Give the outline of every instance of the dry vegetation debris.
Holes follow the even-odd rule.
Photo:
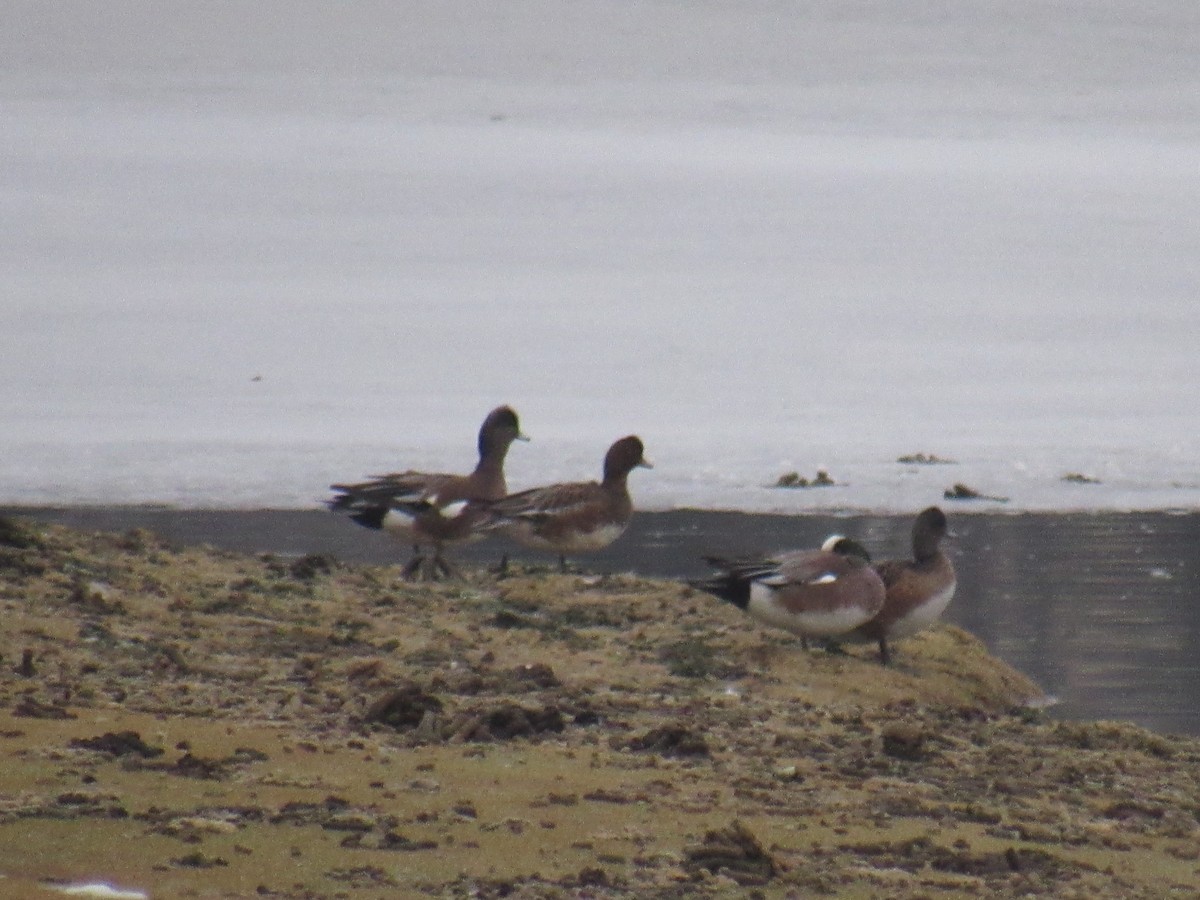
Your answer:
[[[901,644],[899,665],[884,670],[866,649],[842,655],[809,652],[682,585],[627,576],[578,576],[529,571],[435,585],[405,583],[398,568],[349,567],[321,555],[292,560],[169,546],[150,533],[92,534],[0,521],[0,604],[4,612],[0,691],[0,857],[10,886],[101,877],[157,896],[378,897],[619,898],[877,896],[1196,897],[1200,873],[1200,743],[1120,724],[1053,722],[1021,705],[1037,689],[963,632],[948,626]]]

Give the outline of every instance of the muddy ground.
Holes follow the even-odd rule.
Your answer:
[[[677,583],[622,576],[567,575],[523,569],[504,577],[481,571],[449,584],[406,584],[398,567],[348,566],[326,556],[285,558],[169,546],[151,533],[101,534],[8,520],[0,524],[0,754],[0,897],[53,897],[52,885],[99,880],[154,897],[368,898],[372,897],[657,898],[710,897],[1200,897],[1200,741],[1161,735],[1118,723],[1056,723],[1028,706],[1039,690],[962,630],[946,626],[898,645],[898,665],[882,669],[865,646],[843,655],[802,651],[788,635],[759,628],[735,609]]]

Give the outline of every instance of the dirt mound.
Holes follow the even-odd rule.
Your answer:
[[[1109,723],[1054,723],[1021,705],[1038,690],[962,630],[945,626],[897,645],[898,665],[883,669],[868,648],[806,653],[786,634],[764,630],[736,610],[669,581],[517,571],[433,585],[406,583],[396,568],[348,566],[322,555],[288,559],[171,547],[148,532],[87,534],[5,520],[0,523],[0,754],[0,876],[17,896],[39,896],[48,882],[97,881],[155,896],[631,898],[866,896],[1064,896],[1117,898],[1188,895],[1200,876],[1200,743]]]
[[[703,841],[687,850],[685,854],[685,869],[704,870],[713,874],[726,874],[740,885],[764,885],[778,874],[778,867],[751,832],[740,822],[734,821],[728,828],[706,831]]]

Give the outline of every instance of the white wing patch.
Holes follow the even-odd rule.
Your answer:
[[[813,579],[808,583],[813,584],[828,584],[836,582],[838,578],[837,574],[830,572],[826,572]]]

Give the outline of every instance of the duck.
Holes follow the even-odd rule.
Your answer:
[[[953,598],[957,584],[956,573],[951,561],[941,548],[942,541],[949,533],[948,518],[938,506],[932,506],[921,511],[915,518],[911,531],[912,559],[888,559],[874,566],[885,587],[886,594],[883,606],[876,615],[842,638],[851,642],[873,642],[878,644],[880,662],[886,666],[892,661],[891,642],[920,632],[938,621]]]
[[[528,437],[521,432],[518,414],[506,404],[490,411],[479,429],[477,443],[479,458],[475,469],[467,475],[421,472],[412,470],[371,477],[363,482],[331,485],[335,495],[327,504],[332,510],[345,513],[360,526],[387,532],[412,545],[414,554],[403,570],[404,577],[410,578],[419,573],[431,578],[453,575],[454,571],[442,554],[446,545],[476,539],[482,535],[473,527],[485,517],[478,503],[500,499],[508,493],[503,464],[513,441],[527,441]],[[425,547],[433,548],[431,557],[424,553]]]
[[[797,550],[762,559],[731,561],[714,556],[706,559],[721,572],[708,578],[689,581],[691,586],[731,603],[762,623],[788,631],[800,637],[802,648],[807,649],[809,638],[831,638],[847,633],[877,615],[884,603],[885,589],[881,578],[871,566],[869,553],[860,543],[842,535],[832,535],[816,550]]]
[[[558,553],[560,571],[567,571],[567,556],[600,550],[614,542],[626,529],[632,517],[633,505],[628,488],[628,477],[635,468],[654,468],[646,457],[644,444],[637,435],[629,435],[614,441],[604,456],[602,481],[556,483],[524,490],[485,504],[488,518],[479,525],[485,531],[500,529],[523,547]]]

